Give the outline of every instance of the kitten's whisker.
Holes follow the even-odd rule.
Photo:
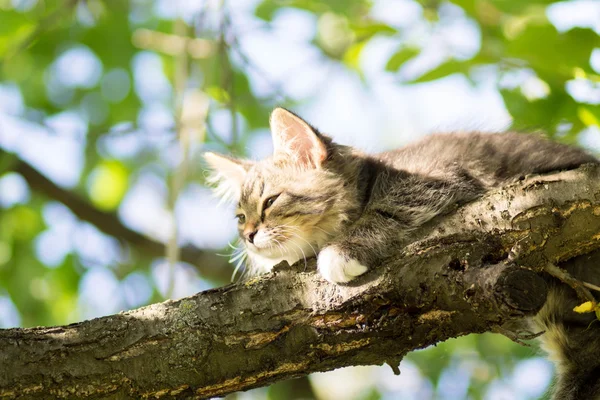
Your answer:
[[[274,238],[271,239],[276,243],[278,247],[282,257],[284,257],[284,251],[283,253],[284,248],[280,241]]]
[[[308,245],[312,250],[314,255],[318,254],[317,253],[317,252],[310,242],[302,237],[297,233],[292,230],[293,231],[288,231],[289,234],[290,232],[293,236],[294,237],[299,239],[303,241],[308,244]],[[293,227],[287,227],[290,228],[296,228],[298,231],[299,229],[300,228]]]
[[[320,230],[330,236],[334,236],[335,235],[331,232],[324,230],[326,229],[321,228],[318,226],[314,225],[313,227]]]
[[[236,274],[246,259],[247,253],[245,250],[242,254],[244,256],[240,258],[235,267],[231,277],[231,281],[234,282]],[[240,280],[241,278],[246,271],[245,271],[240,275]]]
[[[288,231],[284,231],[288,234],[292,234],[292,238],[297,238],[305,242],[310,246],[314,253],[315,250],[313,246],[307,240],[302,237],[295,231],[291,230],[286,230]]]
[[[288,241],[288,242],[296,247],[302,252],[303,258],[305,262],[305,270],[306,268],[306,256],[303,251],[301,247],[294,243]],[[290,250],[292,250],[295,254],[298,259],[300,259],[300,257],[297,251],[292,247],[293,248],[289,248]],[[284,247],[282,243],[281,245],[282,249],[289,249],[288,248],[288,247]],[[279,229],[284,233],[285,233],[285,230],[283,229]],[[276,240],[279,244],[280,242],[275,239],[272,240]],[[282,252],[282,257],[284,257],[283,253]],[[279,226],[279,228],[282,228],[282,226]]]
[[[273,231],[273,234],[269,234],[268,238],[269,248],[270,249],[276,247],[272,244],[276,244],[278,249],[279,249],[282,258],[286,256],[285,255],[284,252],[285,248],[282,243],[278,240],[277,241],[276,236]]]
[[[296,233],[292,231],[287,231],[284,229],[281,230],[284,232],[291,233],[293,236],[305,241],[313,251],[313,254],[317,254],[313,246],[306,240],[301,237]],[[301,246],[296,243],[292,241],[288,242],[299,249],[303,256],[305,267],[305,271],[307,267],[307,259],[306,255]]]
[[[306,256],[304,252],[300,246],[292,242],[290,243],[292,244],[298,248],[302,253],[304,261],[305,267],[304,266],[304,271],[306,271],[307,267],[307,260]]]
[[[292,250],[296,256],[298,260],[299,259],[300,259],[299,253],[298,253],[293,247],[289,249]],[[302,250],[299,248],[298,248],[298,249]],[[292,244],[294,243],[289,243]],[[297,245],[296,246],[297,248]]]
[[[247,251],[245,249],[238,252],[240,253],[232,255],[231,256],[230,260],[229,258],[229,263],[232,263],[243,257],[247,255]]]
[[[304,252],[301,247],[297,244],[292,242],[289,242],[290,245],[295,246],[293,247],[289,247],[289,249],[293,251],[295,254],[298,260],[303,259],[305,264],[305,270],[307,267],[306,260],[306,256]],[[302,253],[302,257],[300,257],[299,253],[295,250],[294,247],[297,249]]]

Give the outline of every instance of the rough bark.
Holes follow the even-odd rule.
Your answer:
[[[541,272],[547,261],[557,264],[579,255],[593,252],[600,248],[600,168],[585,166],[579,169],[542,177],[530,177],[486,196],[428,224],[417,233],[418,241],[398,250],[397,254],[383,265],[349,286],[335,286],[324,281],[313,271],[314,263],[277,267],[274,272],[241,283],[203,292],[185,299],[167,302],[63,327],[0,330],[0,398],[206,398],[265,385],[280,380],[345,366],[389,363],[396,370],[400,360],[407,352],[433,344],[451,337],[497,330],[504,324],[518,321],[539,310],[544,301],[547,288]]]

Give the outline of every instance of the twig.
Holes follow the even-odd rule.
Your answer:
[[[527,343],[523,340],[532,340],[540,336],[545,333],[544,330],[536,333],[526,332],[521,333],[519,332],[514,332],[503,327],[499,325],[497,325],[492,328],[493,332],[501,334],[509,339],[514,342],[522,346],[527,347],[532,347]]]
[[[586,287],[592,290],[600,292],[600,287],[596,285],[586,282],[582,282],[584,281],[580,282]]]
[[[551,275],[572,287],[577,293],[580,298],[584,300],[592,302],[593,305],[596,305],[596,300],[587,287],[592,286],[592,289],[596,290],[600,289],[596,286],[579,280],[575,278],[566,271],[553,264],[549,262],[545,265],[544,270]]]
[[[188,77],[188,57],[186,51],[182,51],[175,57],[175,66],[174,87],[175,91],[174,100],[175,118],[177,130],[177,135],[182,159],[178,167],[174,172],[171,183],[171,191],[169,197],[169,208],[171,220],[171,233],[166,248],[166,257],[169,264],[169,273],[167,290],[165,294],[166,298],[172,298],[175,286],[175,269],[180,257],[180,251],[178,241],[178,226],[176,216],[176,204],[179,194],[184,187],[187,174],[189,159],[189,138],[185,137],[184,132],[184,125],[182,120],[183,112],[185,91]],[[188,28],[185,22],[181,18],[177,18],[174,23],[174,34],[180,37],[188,37]]]

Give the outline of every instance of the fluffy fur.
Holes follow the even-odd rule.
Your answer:
[[[575,168],[584,163],[598,163],[596,159],[577,148],[555,143],[538,136],[513,133],[496,134],[464,133],[433,135],[404,148],[369,156],[353,148],[337,144],[291,112],[278,108],[272,113],[271,126],[275,151],[272,157],[258,162],[241,161],[209,153],[206,158],[213,170],[213,181],[217,183],[217,191],[237,200],[238,229],[251,274],[266,272],[282,260],[292,263],[317,255],[317,267],[324,278],[335,283],[347,282],[380,264],[397,248],[410,239],[411,231],[458,203],[468,202],[480,196],[488,190],[525,175]],[[536,320],[539,327],[546,330],[546,346],[562,370],[557,391],[559,399],[589,398],[597,393],[600,374],[600,356],[592,352],[593,357],[586,355],[580,340],[594,340],[595,349],[600,349],[600,333],[594,339],[579,325],[575,331],[569,324],[578,319],[561,303],[574,301],[570,290],[553,282],[553,289],[546,305]]]
[[[578,149],[558,144],[536,136],[512,133],[494,135],[481,133],[434,135],[404,148],[369,156],[353,148],[337,144],[295,115],[283,109],[276,109],[270,119],[275,150],[272,157],[258,162],[242,161],[210,153],[205,156],[213,170],[212,181],[216,183],[217,193],[238,201],[239,232],[247,254],[251,273],[267,272],[273,266],[284,259],[290,263],[315,255],[321,250],[327,250],[318,259],[318,267],[324,277],[336,283],[346,282],[377,265],[408,237],[411,231],[455,204],[473,200],[490,188],[523,175],[572,168],[586,162],[595,162],[594,158]]]
[[[561,400],[575,400],[582,399],[596,400],[600,399],[600,323],[594,313],[586,314],[574,313],[573,308],[583,302],[577,296],[573,289],[553,278],[547,278],[550,290],[548,297],[544,306],[532,321],[534,330],[546,332],[540,337],[542,346],[556,366],[558,378],[554,386],[554,399]],[[584,255],[568,261],[563,267],[576,278],[600,286],[600,252],[596,252],[589,255]]]

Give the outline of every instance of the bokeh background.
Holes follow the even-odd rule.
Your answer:
[[[234,268],[227,260],[235,237],[235,221],[227,206],[219,206],[207,187],[200,152],[207,150],[260,159],[271,152],[267,115],[276,104],[289,107],[338,141],[370,152],[393,148],[435,131],[474,129],[493,132],[508,129],[543,132],[555,139],[600,152],[600,1],[503,0],[222,0],[216,1],[186,0],[0,0],[0,327],[65,324],[187,295],[229,282]],[[457,338],[405,357],[399,378],[387,366],[347,368],[230,396],[242,399],[544,399],[554,371],[536,347],[522,347],[501,336],[488,334]]]

